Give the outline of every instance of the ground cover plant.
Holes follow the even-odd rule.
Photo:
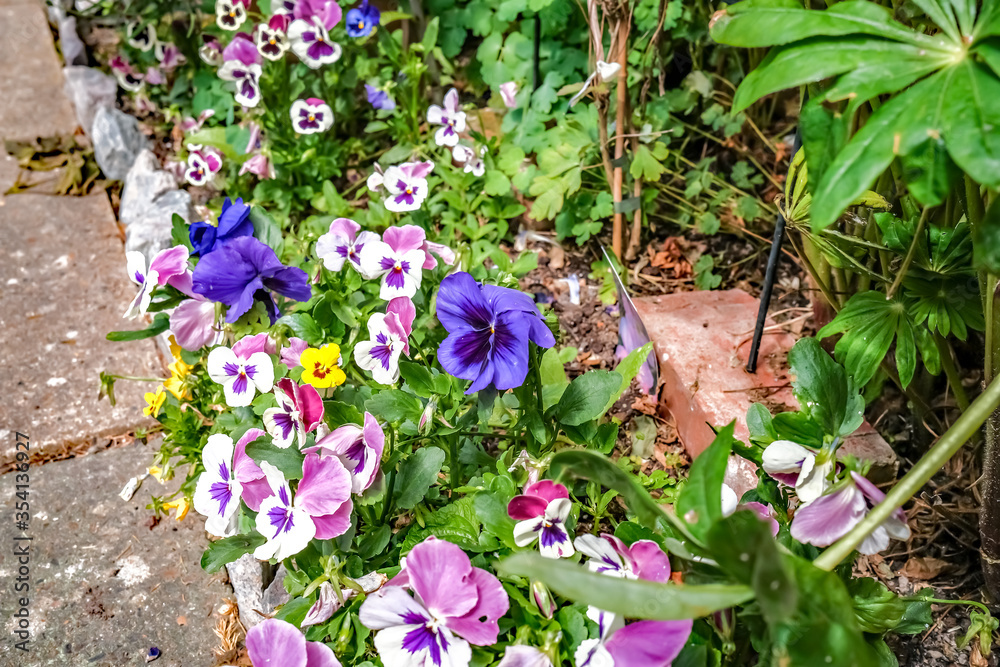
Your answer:
[[[171,333],[171,376],[146,397],[165,437],[151,469],[158,477],[185,476],[177,496],[153,499],[153,511],[202,514],[213,540],[201,564],[212,572],[246,554],[286,568],[290,601],[245,636],[252,664],[353,665],[894,665],[887,637],[927,631],[936,597],[930,588],[902,596],[851,569],[856,554],[877,554],[911,535],[902,507],[979,429],[1000,403],[995,371],[996,189],[996,3],[925,0],[903,4],[849,0],[812,8],[791,0],[747,0],[718,9],[705,3],[433,2],[392,9],[318,1],[201,4],[101,5],[88,11],[120,21],[123,39],[106,61],[133,103],[172,145],[171,166],[198,198],[201,222],[174,221],[173,246],[149,258],[130,252],[127,270],[139,290],[124,316],[150,318],[144,331],[111,333],[120,341]],[[634,343],[640,322],[621,304],[619,365],[567,375],[576,352],[566,344],[556,314],[518,282],[537,266],[535,254],[508,252],[514,223],[551,221],[557,238],[583,244],[607,241],[617,262],[637,257],[641,238],[667,222],[711,237],[724,228],[752,234],[780,214],[830,320],[788,354],[799,411],[774,414],[761,403],[748,412],[749,442],[735,439],[733,424],[715,424],[716,441],[692,463],[685,481],[647,473],[618,447],[620,426],[608,411],[633,384],[650,393],[656,372],[650,343]],[[940,438],[887,495],[868,479],[870,464],[838,451],[888,384],[905,393],[916,416],[943,425]],[[983,545],[987,589],[995,589],[994,431],[989,422],[984,446]],[[984,392],[972,400],[955,352],[984,331]],[[758,486],[739,497],[722,480],[732,453],[759,465]],[[970,600],[969,641],[988,656],[995,622],[986,606]],[[959,415],[949,427],[926,398],[942,373]],[[801,87],[799,113],[752,104],[769,94]],[[718,286],[711,254],[695,262],[699,287]],[[798,151],[760,131],[776,126],[802,140]],[[615,261],[592,266],[613,295]],[[788,170],[787,179],[761,164],[762,149]],[[818,341],[837,335],[831,356]]]

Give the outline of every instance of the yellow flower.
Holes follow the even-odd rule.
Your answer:
[[[314,348],[308,348],[301,353],[300,362],[304,369],[301,380],[312,385],[317,388],[326,388],[339,386],[345,382],[347,375],[340,369],[341,357],[339,345],[335,344],[327,344],[318,349]]]
[[[147,473],[152,476],[159,482],[162,484],[167,480],[164,477],[164,470],[157,466],[152,466],[147,469]]]
[[[165,511],[172,509],[176,509],[175,520],[180,521],[184,519],[188,513],[191,507],[191,501],[185,496],[177,500],[164,503],[162,506]]]
[[[184,379],[193,368],[179,359],[168,366],[172,376],[163,382],[164,388],[180,400],[191,398],[190,392],[184,387]]]
[[[172,355],[178,361],[181,357],[181,353],[182,349],[176,341],[175,337],[172,333],[169,337],[169,348]]]
[[[147,404],[147,407],[143,409],[143,413],[148,416],[154,416],[158,415],[166,398],[163,385],[162,385],[157,388],[156,393],[145,393],[144,398]]]

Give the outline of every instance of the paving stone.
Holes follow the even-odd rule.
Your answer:
[[[100,372],[143,377],[165,376],[155,343],[149,340],[120,343],[105,340],[109,330],[144,328],[144,320],[127,321],[121,317],[136,290],[125,274],[122,244],[107,196],[101,193],[83,197],[56,197],[29,194],[9,195],[0,204],[0,236],[3,240],[0,269],[0,397],[0,466],[11,459],[14,446],[6,434],[11,430],[30,434],[33,439],[33,455],[55,456],[70,447],[77,449],[106,444],[111,438],[154,423],[142,414],[143,394],[152,388],[149,384],[121,381],[116,388],[117,406],[112,409],[107,400],[98,402]]]
[[[0,3],[0,92],[0,138],[29,140],[40,136],[52,136],[73,133],[77,126],[74,110],[63,92],[62,65],[57,56],[43,5],[37,2]]]
[[[145,508],[151,495],[166,495],[179,487],[180,479],[161,485],[149,476],[129,502],[117,496],[130,478],[145,470],[152,460],[154,447],[137,444],[29,469],[30,528],[23,533],[15,527],[16,472],[0,476],[0,535],[8,555],[13,544],[29,544],[29,653],[22,659],[11,645],[5,646],[0,665],[123,667],[145,665],[144,653],[153,645],[162,651],[157,667],[208,667],[213,664],[215,613],[231,591],[220,574],[209,575],[199,567],[200,557],[208,542],[202,518],[193,512],[180,523],[169,517],[150,527],[152,513]],[[0,580],[8,593],[0,598],[0,607],[8,643],[11,635],[10,619],[17,610],[13,586],[18,575],[14,558],[6,555],[0,563]],[[15,542],[15,536],[32,536],[31,542]]]
[[[749,435],[745,418],[750,405],[755,402],[763,403],[773,412],[796,410],[798,405],[791,388],[786,353],[797,340],[794,336],[779,330],[766,331],[762,339],[756,375],[745,371],[759,301],[741,290],[683,292],[663,296],[635,298],[634,302],[656,347],[664,385],[661,406],[673,416],[680,437],[690,455],[695,457],[711,444],[715,434],[709,425],[720,426],[736,420],[735,436],[746,441]],[[873,479],[879,482],[893,479],[898,463],[890,447],[873,428],[866,424],[846,441],[840,451],[873,461]],[[730,470],[733,481],[740,477],[747,481],[746,470]],[[768,318],[767,327],[775,324]]]

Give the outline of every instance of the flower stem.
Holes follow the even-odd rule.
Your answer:
[[[917,492],[978,430],[1000,404],[1000,382],[994,380],[987,388],[968,408],[938,441],[888,493],[884,501],[875,507],[846,535],[819,556],[814,562],[817,567],[830,571],[850,555],[859,544]]]
[[[934,340],[939,352],[942,368],[944,371],[959,408],[964,412],[969,406],[969,400],[961,381],[961,376],[954,361],[952,347],[939,332],[934,332]]]
[[[920,241],[929,212],[930,208],[926,207],[923,211],[920,217],[909,248],[907,253],[896,277],[886,294],[887,301],[892,298],[901,284],[914,258],[917,247]]]

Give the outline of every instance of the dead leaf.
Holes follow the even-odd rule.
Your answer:
[[[548,250],[549,260],[548,267],[553,270],[561,269],[565,264],[565,251],[559,246],[554,246]]]
[[[931,557],[915,557],[908,560],[897,574],[916,580],[929,580],[935,578],[945,570],[949,564],[943,560]]]
[[[970,667],[989,667],[989,660],[982,655],[978,637],[977,637],[972,646],[969,656],[969,663]]]

